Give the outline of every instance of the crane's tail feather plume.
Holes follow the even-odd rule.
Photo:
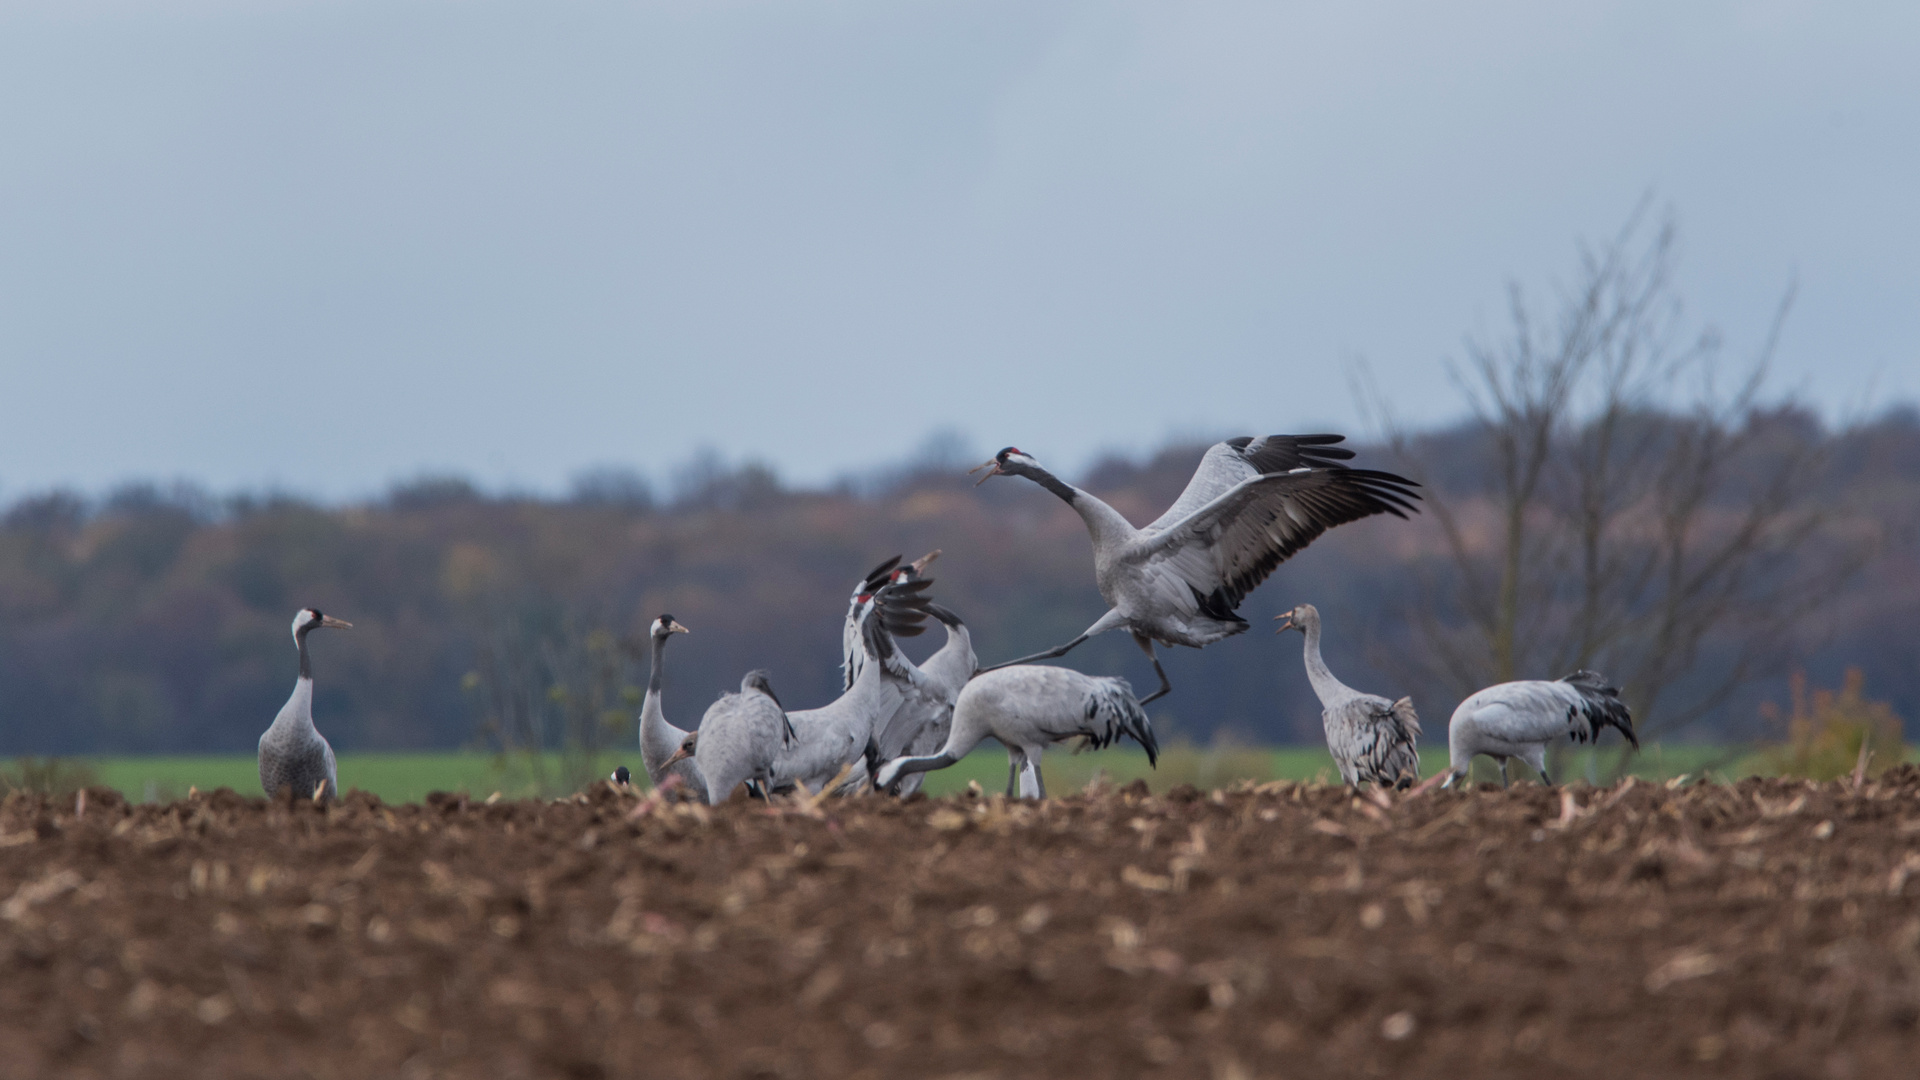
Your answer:
[[[1131,737],[1145,749],[1151,766],[1157,768],[1158,744],[1148,716],[1126,681],[1116,677],[1095,679],[1085,703],[1085,718],[1089,721],[1088,744],[1093,749],[1105,748],[1123,735]]]
[[[1583,739],[1577,729],[1573,737],[1578,741],[1596,740],[1601,727],[1610,726],[1620,731],[1635,749],[1640,748],[1628,707],[1619,699],[1619,690],[1607,684],[1604,676],[1592,671],[1580,670],[1563,677],[1560,681],[1573,687],[1580,696],[1579,712],[1588,722],[1588,735]]]
[[[1394,702],[1390,710],[1391,714],[1398,722],[1410,741],[1422,734],[1422,728],[1410,696],[1406,696]]]

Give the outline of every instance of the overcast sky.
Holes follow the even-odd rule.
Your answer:
[[[127,477],[188,478],[221,490],[268,485],[345,499],[427,471],[458,471],[488,484],[557,490],[581,467],[622,462],[662,476],[706,445],[809,482],[899,459],[937,428],[957,429],[984,453],[1010,442],[1070,470],[1106,449],[1143,450],[1176,435],[1359,427],[1343,365],[1364,355],[1408,417],[1437,423],[1461,412],[1441,366],[1469,331],[1499,326],[1508,279],[1543,285],[1568,275],[1578,239],[1606,237],[1651,190],[1682,225],[1681,287],[1693,310],[1751,349],[1789,281],[1800,284],[1778,370],[1836,414],[1920,395],[1920,4],[1819,2],[1351,3],[986,0],[603,3],[0,0],[0,501],[57,483],[97,490]]]

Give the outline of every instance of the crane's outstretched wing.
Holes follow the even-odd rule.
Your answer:
[[[885,584],[877,591],[860,618],[863,652],[867,661],[880,663],[887,676],[928,693],[938,694],[938,687],[897,648],[894,638],[915,636],[923,632],[930,599],[922,594],[932,583],[929,578]]]
[[[843,627],[843,692],[852,688],[864,664],[865,656],[861,643],[859,623],[864,604],[862,597],[869,597],[883,585],[901,560],[902,556],[896,555],[878,566],[863,578],[852,593]]]
[[[1187,516],[1137,540],[1125,557],[1172,572],[1191,589],[1199,611],[1215,619],[1235,619],[1233,612],[1245,595],[1268,577],[1276,567],[1332,527],[1384,512],[1404,519],[1418,497],[1414,482],[1390,473],[1335,467],[1256,476],[1242,481]]]
[[[1244,481],[1264,474],[1283,473],[1304,467],[1340,467],[1335,463],[1353,458],[1353,451],[1334,445],[1346,438],[1338,434],[1270,435],[1261,438],[1239,437],[1210,446],[1186,488],[1171,507],[1142,531],[1155,532],[1179,522]]]

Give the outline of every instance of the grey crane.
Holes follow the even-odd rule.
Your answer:
[[[315,727],[312,714],[313,684],[307,636],[315,628],[350,629],[352,624],[309,608],[298,611],[291,626],[299,657],[299,672],[293,693],[258,742],[258,762],[261,785],[269,797],[277,794],[282,788],[291,787],[296,797],[328,801],[338,797],[337,765],[331,746]]]
[[[910,564],[900,566],[901,556],[897,555],[879,565],[858,583],[850,597],[848,610],[843,623],[843,692],[852,688],[866,661],[866,654],[860,630],[860,618],[875,593],[885,584],[910,582],[923,579],[925,569],[943,553],[937,549]]]
[[[890,719],[879,729],[871,748],[870,765],[904,755],[928,755],[938,750],[947,741],[958,696],[978,668],[968,629],[956,614],[938,603],[928,603],[926,612],[946,627],[948,637],[945,645],[917,667],[925,677],[919,693],[907,694]],[[925,774],[911,773],[900,779],[896,793],[904,798],[919,790]]]
[[[1451,717],[1449,728],[1450,765],[1442,787],[1450,787],[1467,773],[1473,757],[1484,753],[1498,760],[1503,784],[1509,783],[1507,759],[1516,757],[1529,765],[1547,786],[1553,783],[1545,768],[1545,748],[1553,739],[1565,735],[1578,742],[1595,742],[1604,726],[1616,727],[1637,750],[1639,746],[1629,711],[1614,688],[1600,674],[1582,669],[1555,681],[1537,680],[1508,682],[1481,690],[1461,702]]]
[[[640,716],[639,739],[644,766],[651,784],[657,788],[668,775],[680,775],[684,789],[703,801],[708,797],[699,772],[693,761],[675,757],[688,733],[667,721],[662,708],[663,658],[666,643],[672,635],[691,632],[669,614],[661,614],[650,626],[651,656],[650,674]]]
[[[922,755],[932,753],[945,743],[950,725],[953,705],[959,693],[978,667],[969,631],[958,615],[938,603],[927,603],[926,612],[944,625],[947,635],[944,645],[918,667],[925,678],[921,693],[906,694],[891,716],[878,727],[866,757],[869,769],[883,761],[907,754]],[[898,556],[877,568],[862,585],[870,593],[879,578],[903,583],[922,579],[926,569],[942,552],[937,549],[910,564],[898,567]],[[856,619],[861,605],[851,604],[843,634],[843,667],[849,687],[866,659]],[[920,788],[924,774],[912,773],[901,779],[897,793],[904,798]]]
[[[890,581],[885,573],[872,593],[856,594],[865,661],[849,689],[827,706],[787,714],[797,738],[780,752],[773,766],[774,791],[801,785],[814,792],[850,765],[864,771],[864,755],[878,725],[890,718],[907,695],[934,693],[923,672],[900,652],[894,638],[914,636],[922,632],[928,601],[922,594],[930,581]],[[864,772],[855,779],[864,787]]]
[[[951,731],[942,749],[935,754],[889,760],[876,771],[875,786],[890,788],[902,775],[942,769],[957,763],[986,737],[993,737],[1007,747],[1012,758],[1007,795],[1014,796],[1016,780],[1021,797],[1046,798],[1039,762],[1047,745],[1081,736],[1094,748],[1105,747],[1124,735],[1133,738],[1146,750],[1150,764],[1157,766],[1158,745],[1147,715],[1124,678],[1090,676],[1062,667],[1030,665],[979,673],[964,686],[954,707]]]
[[[1303,632],[1305,665],[1310,682],[1323,707],[1323,723],[1328,746],[1344,783],[1356,789],[1362,781],[1385,787],[1409,787],[1418,779],[1419,763],[1416,744],[1421,728],[1410,696],[1393,701],[1346,686],[1333,675],[1321,656],[1321,618],[1315,605],[1303,604],[1276,618],[1283,621],[1276,634],[1293,628]]]
[[[1075,639],[1044,652],[987,667],[984,671],[1060,656],[1095,634],[1125,628],[1152,662],[1161,686],[1141,702],[1152,702],[1172,689],[1154,649],[1155,642],[1200,648],[1249,629],[1234,609],[1282,562],[1330,528],[1382,512],[1403,518],[1414,509],[1416,483],[1389,473],[1348,468],[1337,463],[1353,456],[1337,434],[1234,438],[1210,447],[1181,496],[1160,518],[1138,529],[1104,501],[1058,479],[1017,448],[1008,447],[972,472],[988,469],[980,484],[994,476],[1024,476],[1068,503],[1083,518],[1092,539],[1096,584],[1110,609]]]
[[[667,762],[669,766],[690,760],[698,772],[710,806],[724,802],[741,783],[751,781],[764,791],[771,787],[774,762],[780,751],[792,745],[795,733],[763,670],[754,670],[743,677],[739,692],[723,694],[706,712],[698,729],[685,735],[681,746]]]

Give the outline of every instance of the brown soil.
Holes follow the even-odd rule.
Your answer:
[[[866,1077],[1649,1076],[1872,1077],[1912,1074],[1920,1057],[1920,861],[1920,769],[1902,767],[1864,788],[1752,779],[1727,787],[1434,792],[1383,807],[1328,788],[1279,784],[1227,794],[1114,792],[1025,806],[994,799],[829,802],[816,811],[661,806],[632,818],[638,799],[607,788],[569,802],[389,806],[357,793],[331,811],[217,793],[165,806],[132,807],[97,789],[78,820],[71,805],[15,794],[0,809],[0,1077]]]

